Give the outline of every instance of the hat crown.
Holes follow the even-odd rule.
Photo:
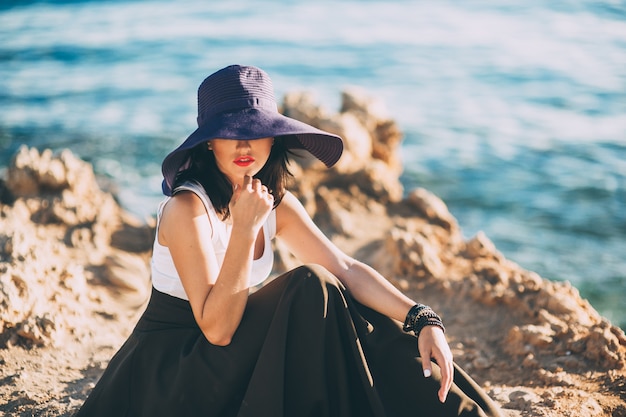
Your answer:
[[[198,90],[198,125],[201,126],[215,114],[223,112],[239,110],[247,108],[262,108],[277,112],[277,107],[274,94],[272,81],[264,71],[256,67],[248,66],[232,65],[216,72],[205,79],[201,84]]]

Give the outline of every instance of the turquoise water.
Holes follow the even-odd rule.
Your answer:
[[[160,160],[195,127],[195,88],[208,73],[232,63],[253,64],[269,71],[279,96],[293,90],[313,91],[319,103],[333,111],[338,109],[341,90],[358,85],[383,101],[405,133],[403,182],[407,187],[424,186],[443,198],[469,238],[482,229],[508,258],[551,279],[572,281],[602,314],[626,329],[626,166],[626,1],[469,1],[257,1],[209,2],[197,0],[169,1],[2,1],[0,8],[0,163],[4,166],[21,143],[55,149],[68,148],[93,163],[97,172],[119,183],[122,204],[138,214],[152,214],[160,197]]]

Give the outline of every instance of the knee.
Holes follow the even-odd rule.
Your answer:
[[[323,266],[318,264],[305,264],[298,267],[294,270],[301,274],[304,274],[307,278],[314,277],[319,277],[322,279],[326,279],[329,275],[331,280],[335,277]]]
[[[323,266],[316,264],[305,264],[293,270],[294,276],[299,283],[307,286],[311,285],[326,288],[330,286],[332,287],[343,288],[342,284],[335,275],[330,272]]]
[[[295,291],[294,294],[297,299],[297,308],[301,311],[307,311],[309,314],[313,312],[317,315],[321,312],[321,317],[326,317],[330,305],[336,306],[340,305],[346,307],[346,302],[345,289],[341,283],[335,276],[322,266],[314,264],[307,264],[299,267],[293,270],[290,284]]]

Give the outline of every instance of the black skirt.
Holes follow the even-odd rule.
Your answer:
[[[303,266],[280,276],[250,296],[243,318],[229,346],[216,346],[208,342],[195,322],[189,302],[153,290],[149,304],[129,338],[111,360],[107,368],[76,416],[80,417],[145,416],[217,416],[221,417],[342,416],[498,416],[497,408],[480,387],[459,368],[455,367],[454,384],[444,405],[438,401],[440,374],[435,363],[431,378],[424,378],[414,336],[403,332],[398,323],[355,302],[336,278],[320,266]]]

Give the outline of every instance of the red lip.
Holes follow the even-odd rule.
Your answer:
[[[232,161],[237,165],[243,167],[247,167],[255,162],[255,159],[251,156],[241,156]]]

